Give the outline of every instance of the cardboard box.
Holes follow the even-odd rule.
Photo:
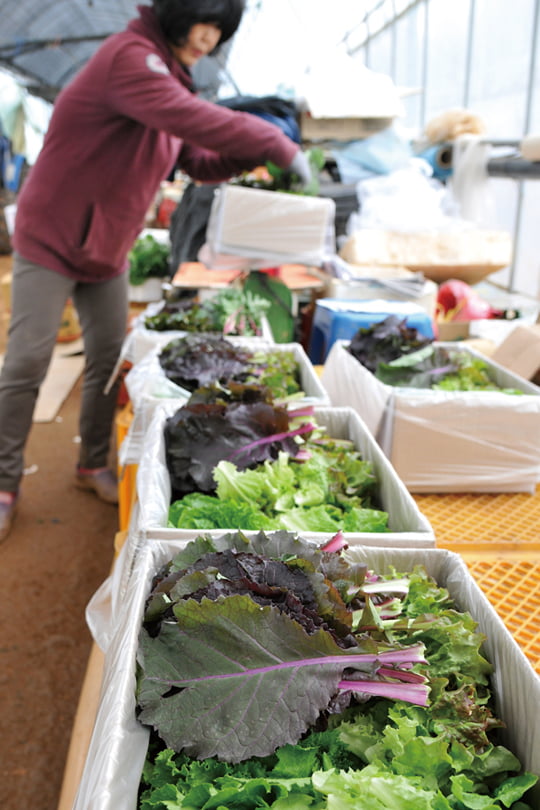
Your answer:
[[[143,546],[123,592],[115,592],[117,572],[122,566],[125,546],[116,562],[112,577],[104,583],[92,600],[87,611],[87,619],[94,637],[106,653],[100,701],[78,792],[72,810],[136,810],[139,781],[147,751],[149,731],[137,722],[135,715],[135,662],[144,603],[154,574],[185,545],[185,541],[171,540],[163,536]],[[443,549],[383,549],[355,547],[348,550],[347,554],[351,560],[365,563],[378,573],[390,573],[391,567],[404,573],[421,564],[441,587],[446,587],[459,608],[469,612],[486,638],[483,652],[493,665],[492,687],[496,702],[496,713],[505,723],[500,742],[517,755],[526,770],[540,775],[540,718],[537,708],[540,704],[540,680],[495,611],[474,581],[460,555]],[[110,608],[111,599],[118,609],[111,619]],[[536,787],[533,800],[540,801],[540,790]],[[197,536],[193,532],[187,540]]]
[[[177,409],[188,400],[191,392],[186,391],[167,378],[159,362],[159,355],[163,347],[175,338],[170,337],[150,352],[127,373],[125,382],[133,410],[133,419],[124,442],[119,450],[119,457],[122,464],[138,463],[142,453],[145,432],[159,403],[166,399],[175,400]],[[320,381],[302,346],[298,343],[284,344],[266,343],[256,338],[231,338],[227,339],[234,345],[247,350],[281,352],[291,352],[296,360],[303,397],[297,401],[297,405],[329,405],[329,398]],[[157,333],[163,335],[168,333]]]
[[[256,189],[228,184],[216,190],[209,218],[206,236],[206,245],[211,255],[217,257],[223,254],[261,260],[269,267],[289,263],[297,263],[316,266],[321,266],[327,256],[335,253],[335,235],[334,230],[335,204],[332,199]]]
[[[435,327],[438,334],[439,341],[445,342],[463,340],[469,338],[470,334],[470,321],[435,321]]]
[[[372,432],[409,491],[420,493],[471,492],[534,492],[540,477],[540,389],[519,376],[513,374],[469,346],[441,342],[436,344],[451,350],[469,352],[487,363],[493,380],[497,385],[521,390],[524,395],[512,395],[496,391],[452,392],[389,386],[381,382],[347,351],[348,342],[340,341],[335,343],[325,364],[321,380],[334,406],[350,405],[356,410]]]
[[[336,408],[317,406],[314,410],[314,418],[319,426],[323,426],[332,438],[352,440],[364,459],[372,462],[379,485],[380,508],[389,514],[389,531],[385,533],[347,533],[348,543],[369,545],[431,547],[435,544],[433,529],[360,418],[352,408]],[[186,529],[166,529],[171,496],[170,477],[166,466],[163,430],[165,419],[174,413],[181,403],[160,403],[156,409],[144,439],[137,476],[137,510],[134,515],[133,528],[142,531],[147,538],[164,536],[179,539],[186,538]],[[312,537],[318,542],[328,535],[313,533]]]
[[[367,138],[391,126],[393,117],[314,117],[308,112],[302,112],[300,116],[300,131],[302,140],[314,141],[327,140],[349,141]]]
[[[492,356],[493,361],[537,385],[540,385],[540,322],[529,326],[518,325],[496,349]]]

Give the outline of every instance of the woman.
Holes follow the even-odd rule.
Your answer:
[[[80,420],[81,443],[74,483],[110,502],[117,503],[117,480],[107,464],[117,392],[102,393],[124,342],[127,320],[126,256],[143,226],[146,213],[161,182],[176,165],[196,181],[219,182],[269,160],[296,173],[304,183],[309,181],[309,166],[300,148],[276,127],[254,116],[215,105],[195,96],[190,70],[200,58],[213,52],[236,32],[243,10],[243,0],[154,0],[152,7],[144,6],[123,32],[110,36],[74,80],[58,96],[43,147],[19,195],[13,245],[12,315],[5,359],[0,380],[0,541],[8,535],[17,506],[25,446],[40,385],[45,377],[66,299],[74,300],[81,324],[86,358]]]

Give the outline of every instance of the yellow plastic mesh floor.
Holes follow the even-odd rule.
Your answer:
[[[505,555],[488,554],[482,555],[466,553],[463,556],[474,578],[493,606],[539,676],[540,674],[540,555],[536,559],[513,554]]]
[[[540,485],[534,494],[518,493],[506,494],[467,494],[417,495],[413,496],[421,512],[428,518],[434,530],[438,546],[458,551],[472,550],[479,547],[495,551],[540,551]]]
[[[437,546],[461,553],[473,576],[536,671],[540,676],[540,485],[534,494],[475,494],[413,495],[419,508],[430,521],[435,533]]]

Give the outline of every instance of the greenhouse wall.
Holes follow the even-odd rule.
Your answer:
[[[436,115],[454,107],[465,107],[478,115],[485,124],[488,139],[521,139],[524,135],[540,132],[540,61],[536,56],[540,33],[540,0],[453,0],[451,4],[445,0],[385,0],[372,3],[362,26],[362,41],[349,49],[371,69],[389,74],[398,87],[407,89],[404,99],[406,113],[404,124],[413,131],[421,132],[425,124]],[[540,183],[532,179],[519,180],[507,177],[490,179],[490,190],[493,200],[491,227],[509,230],[514,238],[514,260],[512,266],[492,275],[492,281],[513,291],[536,297],[540,295],[540,252],[537,234],[537,223],[540,200]]]

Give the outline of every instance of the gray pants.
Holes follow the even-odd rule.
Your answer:
[[[12,312],[6,353],[0,379],[0,491],[17,491],[22,476],[24,448],[32,425],[33,414],[40,386],[47,373],[66,301],[71,298],[77,310],[83,336],[85,363],[79,428],[81,440],[79,458],[80,466],[89,468],[106,467],[116,406],[117,387],[104,396],[103,391],[117,360],[126,333],[128,309],[127,294],[127,280],[125,274],[108,281],[92,283],[77,282],[26,260],[14,253],[12,280]]]

